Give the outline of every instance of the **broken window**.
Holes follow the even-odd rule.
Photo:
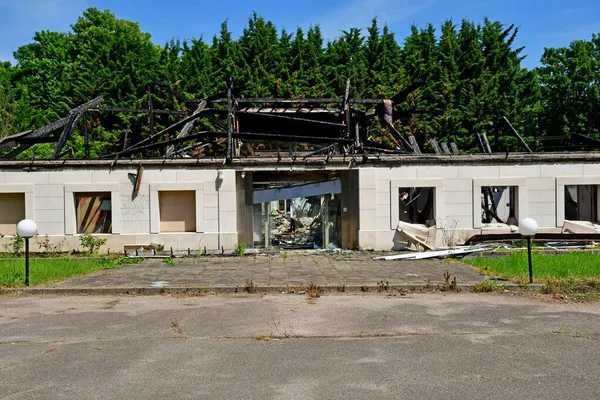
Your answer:
[[[112,229],[112,215],[111,192],[80,192],[74,194],[76,212],[77,234],[94,233],[111,233]]]
[[[196,232],[196,195],[194,190],[190,191],[159,191],[160,232]]]
[[[598,221],[598,191],[596,185],[565,185],[565,220],[586,221],[594,222]]]
[[[518,225],[517,206],[517,186],[486,186],[481,188],[481,205],[482,209],[481,218],[481,223],[503,223],[511,225]]]
[[[421,224],[426,225],[428,221],[434,219],[434,198],[435,188],[431,187],[407,187],[398,189],[399,202],[399,220],[403,222],[415,224]]]
[[[25,193],[0,193],[0,234],[7,235],[16,235],[16,226],[21,220],[25,218]]]

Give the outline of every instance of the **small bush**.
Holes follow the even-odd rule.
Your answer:
[[[11,238],[9,243],[4,245],[4,247],[5,251],[10,253],[17,257],[19,257],[24,250],[25,244],[25,239],[18,235],[15,235]]]
[[[102,246],[106,243],[107,239],[103,238],[98,238],[88,233],[87,233],[80,236],[79,240],[81,245],[85,250],[85,252],[92,255],[97,254],[101,246]]]
[[[36,239],[38,247],[38,249],[49,255],[54,256],[58,254],[61,250],[61,244],[53,245],[50,239],[48,233],[43,236],[36,235]]]
[[[246,251],[247,245],[245,242],[239,242],[235,247],[235,253],[236,255],[241,257],[244,256]]]
[[[163,262],[170,266],[174,266],[178,264],[178,262],[174,259],[169,257],[164,259]]]
[[[487,279],[482,282],[475,285],[474,284],[473,291],[476,293],[486,293],[495,291],[499,290],[499,286],[495,280],[489,280]]]

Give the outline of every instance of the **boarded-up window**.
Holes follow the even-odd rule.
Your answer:
[[[160,232],[196,232],[196,200],[195,191],[159,191]]]
[[[88,233],[111,233],[112,229],[112,217],[111,192],[80,192],[74,194],[76,213],[77,233],[81,234]]]
[[[596,185],[567,185],[565,188],[565,220],[574,220],[595,222],[598,221],[598,217],[597,213],[598,209],[598,198],[597,194],[598,190]]]
[[[434,219],[434,198],[435,188],[431,187],[406,187],[398,189],[399,203],[399,220],[403,222],[426,225],[428,221]]]
[[[24,193],[0,193],[0,234],[9,235],[16,235],[16,226],[21,220],[25,218],[25,197]]]

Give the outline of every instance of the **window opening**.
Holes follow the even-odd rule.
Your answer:
[[[21,220],[25,218],[25,193],[0,193],[0,234],[7,235],[16,235],[16,226]]]
[[[403,222],[415,224],[421,224],[426,225],[428,221],[434,219],[434,198],[435,188],[431,187],[405,187],[403,188],[398,188],[399,203],[399,220]]]
[[[196,193],[193,191],[159,191],[159,200],[160,232],[196,232]]]
[[[596,185],[565,185],[565,220],[598,222],[598,191]]]
[[[486,186],[481,188],[481,223],[503,223],[513,225],[518,225],[517,206],[517,186]]]
[[[74,194],[76,212],[77,234],[94,233],[111,233],[112,229],[112,213],[111,192],[82,192]]]

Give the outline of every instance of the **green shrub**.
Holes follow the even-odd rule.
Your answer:
[[[18,234],[13,236],[9,243],[4,245],[5,251],[9,252],[18,257],[22,253],[23,253],[25,245],[25,239],[18,235]]]
[[[247,249],[247,245],[245,242],[241,242],[237,244],[235,248],[235,253],[236,255],[241,257],[245,255],[246,247]]]
[[[106,243],[107,239],[103,238],[98,238],[88,233],[87,233],[80,236],[79,240],[82,247],[84,247],[86,253],[91,254],[97,254],[101,246],[102,246]]]
[[[170,266],[173,266],[178,264],[178,262],[174,259],[169,257],[164,259],[163,262]]]
[[[491,280],[485,279],[484,281],[475,285],[474,284],[473,291],[476,293],[486,293],[495,291],[499,290],[499,286],[495,280]]]

